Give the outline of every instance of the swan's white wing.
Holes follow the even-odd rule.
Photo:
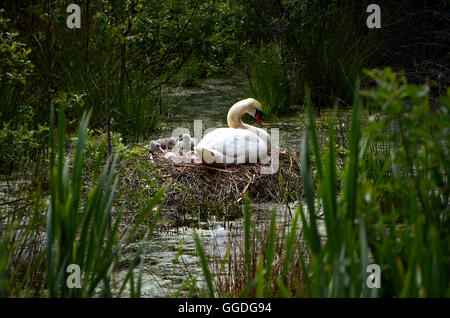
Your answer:
[[[220,128],[206,135],[197,146],[197,149],[200,157],[207,163],[233,163],[237,164],[246,163],[256,163],[260,159],[267,157],[267,144],[260,138],[257,135],[246,129]]]
[[[198,144],[196,148],[199,158],[202,162],[209,163],[224,163],[225,161],[224,155],[216,149],[215,142],[220,135],[225,133],[226,128],[221,128],[213,131],[204,136],[204,137]]]

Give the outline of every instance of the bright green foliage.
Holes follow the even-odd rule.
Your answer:
[[[10,20],[3,17],[5,10],[0,8],[0,86],[15,84],[19,82],[23,84],[26,84],[26,79],[32,72],[34,67],[29,58],[32,49],[26,47],[24,43],[19,42],[17,38],[19,33],[12,31],[10,27]]]
[[[19,162],[23,161],[27,162],[29,158],[29,153],[35,153],[42,144],[42,141],[46,136],[45,132],[47,129],[45,124],[35,124],[31,122],[35,119],[35,112],[24,100],[24,95],[23,90],[27,80],[33,72],[34,66],[30,60],[31,50],[27,45],[19,41],[19,33],[13,31],[11,21],[3,17],[6,10],[0,9],[0,150],[0,173],[8,173],[15,168],[17,168]]]
[[[2,150],[0,153],[0,173],[8,173],[12,170],[26,163],[30,163],[29,158],[32,153],[40,152],[40,148],[42,145],[42,141],[47,135],[49,128],[45,126],[38,125],[38,129],[29,129],[29,123],[26,123],[22,126],[15,128],[10,127],[10,123],[7,123],[0,131],[0,146]]]

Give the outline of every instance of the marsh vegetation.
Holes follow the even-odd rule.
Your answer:
[[[412,4],[406,1],[377,1],[382,9],[382,29],[367,29],[366,22],[368,1],[341,4],[321,1],[140,1],[81,1],[81,28],[68,29],[66,24],[68,0],[8,2],[0,10],[0,297],[450,297],[449,141],[450,137],[449,40],[449,8],[447,2]],[[265,129],[280,129],[280,169],[274,175],[259,175],[259,166],[250,164],[232,167],[176,166],[150,147],[150,140],[168,136],[179,126],[193,131],[195,120],[202,120],[203,129],[226,126],[226,114],[231,105],[250,96],[262,103]],[[381,266],[381,288],[372,289],[366,284],[368,264]],[[81,288],[68,288],[66,270],[71,263],[81,267]]]

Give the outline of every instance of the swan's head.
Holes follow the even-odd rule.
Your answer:
[[[247,108],[246,110],[248,114],[255,118],[260,126],[261,128],[263,125],[262,121],[263,115],[263,113],[261,105],[257,100],[252,98],[248,98],[247,101]]]

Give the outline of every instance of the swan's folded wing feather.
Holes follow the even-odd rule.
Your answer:
[[[258,160],[267,156],[267,144],[259,137],[251,131],[244,129],[221,128],[215,130],[204,137],[197,146],[198,154],[208,163],[233,163],[237,164],[244,163],[256,163]]]

